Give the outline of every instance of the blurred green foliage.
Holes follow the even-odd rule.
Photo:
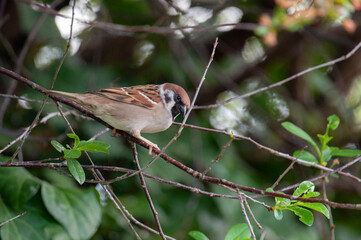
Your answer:
[[[195,105],[213,104],[272,84],[308,68],[329,61],[347,53],[361,38],[356,26],[360,24],[359,1],[335,1],[326,7],[309,1],[303,1],[306,7],[281,5],[286,1],[172,1],[180,10],[176,10],[164,1],[116,0],[92,1],[76,1],[76,17],[87,19],[87,12],[92,12],[98,21],[74,36],[71,48],[55,82],[54,89],[71,92],[85,92],[112,86],[126,86],[170,82],[182,85],[193,96],[209,59],[215,37],[220,37],[216,53]],[[317,70],[281,86],[230,103],[215,109],[193,110],[188,122],[202,127],[215,128],[248,136],[267,147],[290,154],[305,147],[305,142],[282,128],[281,123],[286,120],[303,129],[311,136],[324,132],[328,115],[337,114],[342,122],[333,133],[332,145],[341,148],[358,149],[360,141],[360,91],[351,91],[360,85],[359,52],[355,56],[340,64]],[[99,185],[87,183],[80,186],[69,175],[68,170],[8,168],[2,167],[0,171],[0,223],[26,211],[25,215],[1,227],[1,239],[135,239],[125,220]],[[68,40],[62,37],[61,31],[69,32],[69,21],[57,26],[54,15],[49,14],[36,33],[34,27],[43,13],[40,8],[28,2],[6,0],[0,16],[0,66],[14,70],[17,57],[30,34],[35,36],[29,45],[20,73],[45,88],[49,88]],[[223,239],[231,228],[245,222],[239,200],[209,197],[169,185],[145,179],[165,234],[178,239],[191,239],[187,232],[198,231],[213,239]],[[278,157],[246,141],[234,140],[217,163],[213,164],[209,175],[247,186],[263,189],[270,187],[290,164],[289,160]],[[230,137],[219,134],[186,128],[178,139],[165,153],[186,165],[202,173],[219,154]],[[260,205],[250,202],[253,213],[265,230],[266,239],[327,239],[330,233],[327,218],[314,211],[314,219],[317,223],[309,227],[299,222],[295,215],[284,211],[282,221],[275,221],[273,214]],[[51,145],[51,139],[72,146],[74,141],[65,137],[69,130],[61,117],[54,117],[36,127],[24,144],[17,161],[35,161],[60,156]],[[130,213],[141,222],[156,229],[156,225],[138,178],[134,177],[111,184],[114,192]],[[40,103],[28,102],[29,109],[16,99],[12,99],[3,116],[0,131],[0,150],[22,133],[24,128],[30,125],[40,108]],[[110,154],[90,154],[96,165],[116,166],[135,169],[129,144],[121,137],[113,137],[110,131],[96,138],[111,145]],[[159,158],[145,173],[205,190],[225,194],[235,194],[222,187],[200,181]],[[332,209],[336,239],[358,239],[360,235],[358,210]],[[360,201],[359,184],[343,177],[337,179],[331,178],[327,186],[329,200],[354,204]],[[106,128],[99,123],[71,114],[67,116],[79,139],[89,139]],[[280,183],[280,188],[301,182],[318,174],[316,169],[295,165]],[[240,23],[237,27],[224,31],[218,28],[204,28],[217,22],[218,13],[230,7],[237,7],[242,13],[235,22],[228,20],[221,23]],[[175,125],[164,132],[143,136],[164,147],[179,129]],[[14,91],[15,95],[41,100],[44,96],[19,82]],[[10,89],[11,79],[0,74],[0,93],[6,93]],[[140,165],[144,166],[152,160],[145,149],[139,149]],[[199,28],[161,32],[161,30],[193,24],[196,19]],[[2,162],[6,162],[17,148],[16,144],[0,154]],[[143,239],[161,239],[141,228],[135,227]],[[40,118],[58,110],[54,105],[47,104]],[[105,178],[110,179],[120,176],[120,172],[102,171]],[[360,165],[354,165],[349,172],[360,177]],[[68,1],[60,2],[56,11],[69,7]],[[273,198],[259,198],[267,204],[273,206]],[[258,238],[263,233],[250,220]],[[90,164],[85,158],[79,158],[80,164]],[[347,163],[350,158],[339,158],[341,164]],[[93,177],[86,170],[87,180]],[[73,110],[63,105],[63,111]],[[318,181],[315,188],[321,192]],[[5,101],[1,95],[0,105]],[[324,161],[329,168],[332,163]]]

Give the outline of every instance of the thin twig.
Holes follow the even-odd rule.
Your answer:
[[[221,157],[222,159],[224,152],[225,154],[226,149],[230,147],[231,144],[234,139],[234,138],[235,137],[231,136],[230,140],[223,146],[221,151],[219,155],[213,160],[211,162],[208,168],[204,171],[203,172],[202,174],[205,175],[211,170],[212,165],[218,163],[218,161],[219,161]]]
[[[260,238],[260,240],[264,240],[266,236],[267,232],[267,230],[264,230],[261,235]]]
[[[3,148],[0,150],[0,154],[6,150],[19,141],[23,138],[26,132],[25,130],[21,135],[12,141],[7,144],[9,145],[7,145]]]
[[[330,229],[330,240],[335,240],[335,226],[333,220],[332,212],[330,206],[326,206],[326,207],[328,210],[330,215],[329,219]],[[328,200],[327,195],[326,181],[326,177],[322,178],[322,195],[324,200]],[[321,174],[322,176],[323,172],[321,169]]]
[[[23,129],[25,129],[17,138],[10,142],[4,148],[0,149],[0,154],[9,148],[16,143],[22,140],[27,132],[31,126],[31,125]],[[34,128],[40,124],[44,124],[45,123],[50,119],[56,116],[59,116],[60,114],[59,112],[56,112],[48,114],[36,123],[33,127]],[[71,111],[67,111],[69,112],[65,112],[64,115],[67,115],[73,112]]]
[[[105,129],[96,134],[92,137],[88,140],[95,140],[97,138],[110,130],[109,128],[105,128]]]
[[[119,199],[115,194],[110,188],[108,184],[107,186],[108,186],[110,191],[114,198],[117,202],[122,208],[128,218],[131,220],[137,225],[149,231],[150,232],[157,234],[159,234],[159,232],[148,226],[140,222],[129,213],[125,207],[120,201]],[[175,240],[175,239],[169,236],[166,236],[167,239]]]
[[[131,223],[127,216],[127,214],[129,214],[125,207],[111,189],[109,185],[102,185],[103,188],[106,192],[109,197],[123,217],[135,236],[138,240],[141,240],[141,238]],[[100,174],[100,172],[97,173]]]
[[[142,187],[144,191],[148,202],[152,212],[158,228],[159,232],[159,234],[163,240],[166,240],[166,238],[163,232],[160,221],[159,220],[158,213],[155,208],[149,192],[147,186],[142,172],[139,172],[139,176],[141,184]],[[141,168],[138,158],[138,154],[136,149],[136,145],[133,141],[131,144],[132,145],[133,155],[133,159],[135,163],[137,170],[139,171]]]
[[[339,174],[344,172],[341,171],[361,161],[361,157],[358,157],[353,160],[342,166],[330,172],[327,172],[323,174],[317,176],[313,178],[308,179],[305,181],[309,181],[313,182],[321,179],[327,177],[332,174]],[[296,188],[301,184],[299,183],[281,189],[276,191],[280,191],[283,192],[292,189]],[[361,182],[361,180],[353,175],[348,173],[344,173],[344,176],[348,175],[348,177],[349,177],[357,181],[357,182]]]
[[[263,230],[263,228],[257,220],[254,215],[246,199],[244,199],[244,203],[247,208],[247,209],[251,216],[253,220],[257,226],[260,230]],[[243,196],[247,195],[243,193],[240,193],[244,195]]]
[[[11,45],[7,38],[0,32],[0,41],[7,52],[10,58],[15,65],[16,63],[16,62],[18,58],[16,53],[14,49]],[[2,26],[3,20],[2,22],[0,19],[0,29]],[[2,2],[5,3],[5,1]],[[0,18],[1,20],[1,15]]]
[[[28,102],[42,103],[44,101],[40,100],[30,99],[25,97],[19,96],[8,94],[1,94],[0,92],[0,97],[9,98],[13,99],[22,100]],[[53,103],[47,103],[45,104],[52,105],[56,105]]]
[[[233,135],[234,138],[237,139],[245,140],[250,142],[260,149],[266,150],[267,151],[276,156],[291,160],[291,161],[295,161],[299,164],[305,165],[306,166],[310,166],[329,172],[334,172],[334,170],[323,166],[316,163],[304,161],[305,160],[298,159],[288,154],[280,152],[268,147],[261,144],[249,137],[233,134],[220,130],[212,129],[198,126],[189,124],[184,124],[185,127],[187,127],[204,131],[222,134],[224,135],[231,136]],[[338,171],[337,174],[349,177],[361,183],[361,179],[356,177],[351,174]],[[182,125],[179,123],[175,122],[172,124],[177,125]],[[1,68],[0,66],[0,70],[1,72]]]
[[[0,227],[1,227],[6,224],[22,216],[26,214],[26,212],[23,212],[18,215],[4,222],[0,223]]]
[[[276,181],[271,187],[273,189],[277,186],[278,186],[279,183],[288,172],[292,169],[294,164],[296,163],[296,159],[295,161],[294,159],[284,172],[280,175]],[[301,152],[300,152],[296,158],[298,160],[302,155],[304,150],[303,148]]]
[[[255,234],[253,230],[253,228],[248,217],[244,204],[245,200],[246,201],[242,194],[238,189],[237,192],[238,190],[239,199],[241,206],[242,212],[244,216],[249,229],[251,233],[252,239],[255,240],[256,240]]]
[[[58,102],[55,102],[58,110],[63,119],[70,130],[74,135],[75,133],[75,132],[67,119],[65,115],[61,109],[61,108]]]
[[[357,51],[361,48],[361,42],[359,42],[352,50],[345,55],[328,62],[314,66],[302,71],[287,78],[278,82],[245,94],[231,98],[227,100],[219,102],[215,104],[208,105],[202,106],[195,106],[194,109],[207,109],[216,108],[233,101],[240,99],[247,98],[254,95],[282,85],[297,78],[315,70],[331,66],[335,64],[343,61],[351,57]]]
[[[255,203],[259,204],[265,207],[268,211],[272,211],[272,207],[269,206],[264,203],[254,199],[253,196],[251,197],[245,194],[244,193],[244,197],[250,200]],[[237,195],[238,193],[237,189],[234,189],[225,185],[219,185],[231,191],[236,193]],[[239,196],[236,198],[239,199]]]

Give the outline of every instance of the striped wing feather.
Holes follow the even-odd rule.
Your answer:
[[[123,87],[119,88],[119,87],[103,89],[98,92],[91,92],[94,94],[100,95],[112,100],[139,106],[150,109],[162,101],[159,95],[159,89],[157,85],[142,85],[144,86]]]

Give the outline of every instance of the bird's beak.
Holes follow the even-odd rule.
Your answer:
[[[182,116],[185,116],[187,112],[187,107],[184,105],[180,105],[179,104],[178,109]]]

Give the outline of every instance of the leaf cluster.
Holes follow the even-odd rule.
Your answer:
[[[74,139],[74,144],[72,148],[67,144],[65,148],[62,144],[55,140],[50,141],[52,145],[58,152],[62,152],[63,154],[62,158],[66,159],[67,165],[70,172],[79,184],[83,184],[85,180],[85,174],[84,170],[81,165],[77,159],[81,156],[82,151],[94,152],[98,152],[109,153],[108,149],[110,146],[109,144],[101,141],[94,140],[86,141],[82,140],[80,141],[79,137],[75,134],[67,134],[68,138]]]
[[[330,134],[330,130],[335,130],[338,128],[340,121],[339,117],[335,115],[332,115],[327,118],[328,122],[324,135],[319,134],[317,135],[319,142],[317,143],[313,139],[307,132],[290,122],[283,122],[282,125],[285,129],[293,134],[306,141],[315,149],[316,155],[308,151],[304,150],[298,150],[293,153],[293,156],[304,161],[316,163],[326,167],[328,161],[333,158],[338,157],[355,157],[361,155],[361,150],[355,149],[342,149],[333,146],[329,146],[329,142],[334,138]]]
[[[283,211],[286,210],[292,211],[294,214],[298,216],[301,222],[308,226],[312,225],[314,220],[313,213],[309,209],[317,211],[322,213],[328,218],[330,217],[330,213],[325,205],[321,203],[315,203],[303,202],[295,200],[292,200],[280,197],[275,197],[275,205],[273,208],[274,215],[277,220],[283,220]],[[311,198],[319,196],[321,193],[314,191],[314,187],[315,187],[313,183],[309,181],[305,181],[300,184],[300,186],[294,191],[293,195],[294,197]],[[268,188],[267,191],[274,192],[271,188]]]

